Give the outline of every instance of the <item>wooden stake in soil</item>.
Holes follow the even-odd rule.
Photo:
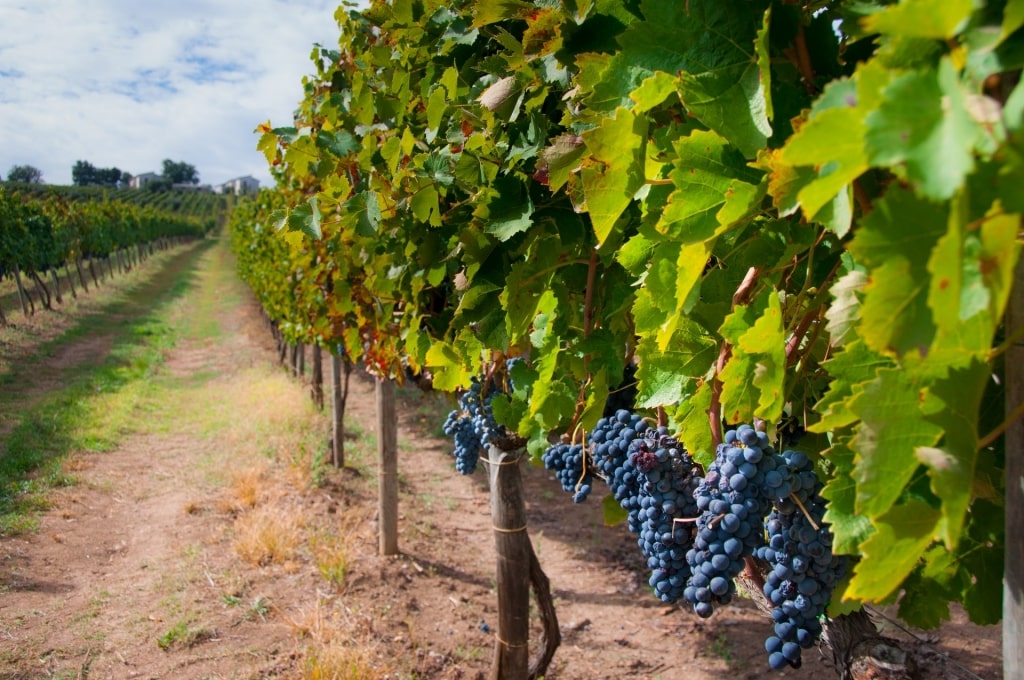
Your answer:
[[[344,416],[347,399],[351,365],[340,356],[341,350],[339,346],[337,353],[331,353],[332,425],[332,443],[333,463],[335,467],[342,468],[345,464],[344,441],[345,437]]]
[[[58,304],[63,304],[60,282],[58,276],[56,267],[49,269],[54,288],[54,298]]]
[[[312,344],[311,349],[312,372],[311,375],[311,399],[318,410],[322,411],[324,406],[323,378],[322,355],[322,350],[320,344]]]
[[[75,264],[79,278],[80,284],[86,294],[89,292],[88,286],[81,266],[81,258],[75,258]]]
[[[19,295],[19,298],[24,316],[27,317],[30,315],[30,305],[32,308],[32,312],[34,315],[34,306],[24,287],[19,268],[17,264],[14,265],[13,273]]]
[[[74,283],[72,273],[70,267],[70,261],[66,261],[64,267],[65,265],[65,272],[67,277],[70,290],[73,299],[77,299],[77,294]]]
[[[531,548],[526,527],[526,516],[521,473],[518,463],[524,453],[523,449],[506,451],[492,445],[488,450],[491,509],[497,559],[496,572],[496,583],[498,598],[498,622],[490,680],[525,680],[529,673],[529,623]]]
[[[377,381],[376,388],[377,430],[379,470],[378,474],[379,498],[378,514],[379,518],[379,551],[381,555],[397,555],[399,551],[397,526],[398,518],[397,439],[397,421],[395,403],[395,386],[394,381],[384,378]]]

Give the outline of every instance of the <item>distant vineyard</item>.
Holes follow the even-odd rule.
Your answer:
[[[168,213],[175,216],[200,220],[207,230],[223,225],[237,199],[233,194],[218,194],[205,191],[153,191],[129,189],[113,189],[97,186],[64,186],[8,183],[7,186],[22,195],[35,199],[44,199],[51,196],[74,202],[96,202],[113,201],[143,208],[150,208],[160,213]]]
[[[205,210],[207,216],[192,215],[185,210],[171,210],[112,199],[99,191],[91,199],[75,188],[33,187],[26,191],[6,185],[0,188],[0,281],[9,277],[16,286],[18,300],[25,315],[35,312],[35,303],[25,284],[34,285],[39,303],[48,309],[61,301],[61,269],[65,277],[64,285],[76,297],[75,274],[82,289],[88,291],[88,271],[95,286],[106,276],[113,276],[115,270],[128,271],[156,249],[181,240],[201,237],[215,227],[222,213],[214,212],[215,204],[208,201],[206,207],[194,201],[193,211]],[[0,305],[0,325],[7,325],[7,320]]]

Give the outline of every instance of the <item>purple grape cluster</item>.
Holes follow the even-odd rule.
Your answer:
[[[728,604],[735,591],[734,577],[744,568],[744,558],[751,556],[764,541],[763,520],[771,505],[771,496],[764,491],[768,476],[783,476],[784,462],[770,445],[766,434],[744,424],[726,433],[724,442],[717,447],[715,459],[695,492],[697,507],[700,512],[693,545],[685,556],[692,572],[683,595],[700,617],[707,618],[713,613],[715,604]]]
[[[764,593],[773,604],[774,635],[768,637],[765,644],[770,667],[777,670],[790,666],[797,668],[801,663],[801,650],[811,647],[823,632],[820,620],[830,600],[833,588],[844,576],[847,558],[832,554],[832,534],[822,522],[826,501],[819,495],[822,485],[810,461],[804,453],[786,450],[782,455],[788,467],[787,485],[789,493],[779,497],[764,524],[769,542],[757,549],[756,555],[772,568],[765,578]]]
[[[514,389],[510,376],[506,386],[490,380],[485,394],[483,378],[474,377],[468,390],[463,391],[459,397],[459,408],[450,412],[443,426],[443,433],[453,438],[454,446],[453,454],[456,460],[456,468],[459,473],[467,475],[475,472],[478,459],[482,450],[497,438],[506,435],[505,429],[494,420],[491,402],[497,394],[504,394]],[[518,357],[507,360],[506,373],[523,359]]]
[[[475,472],[478,458],[482,449],[486,443],[484,439],[488,434],[490,423],[494,423],[493,416],[490,412],[489,401],[481,397],[482,385],[478,379],[474,379],[471,387],[459,396],[459,408],[450,412],[443,427],[444,434],[453,438],[454,446],[453,454],[456,462],[456,469],[460,474],[467,475]]]
[[[635,533],[639,532],[640,488],[640,476],[629,454],[631,444],[639,435],[643,435],[650,427],[640,416],[620,408],[610,417],[600,419],[588,436],[591,455],[594,465],[611,490],[614,498],[627,513],[629,530]]]
[[[587,464],[586,454],[582,445],[559,442],[548,447],[542,455],[542,461],[546,469],[554,471],[563,490],[573,494],[573,503],[584,502],[591,492],[593,479],[592,466]]]
[[[638,543],[647,559],[651,573],[649,584],[663,602],[677,602],[682,596],[691,572],[685,557],[694,539],[695,523],[680,520],[692,520],[698,513],[694,492],[701,482],[700,469],[678,441],[669,435],[667,428],[658,427],[633,440],[629,450],[629,458],[635,469],[639,485],[638,530]]]

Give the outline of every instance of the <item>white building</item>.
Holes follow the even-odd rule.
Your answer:
[[[251,176],[244,176],[229,180],[221,184],[214,186],[214,191],[218,193],[233,193],[236,195],[259,192],[259,181]]]
[[[152,182],[157,181],[162,179],[162,175],[151,172],[146,172],[133,176],[129,182],[129,186],[134,189],[139,189]]]

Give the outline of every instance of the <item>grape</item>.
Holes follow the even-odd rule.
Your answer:
[[[485,396],[482,378],[474,377],[469,389],[462,392],[459,398],[459,408],[450,412],[443,427],[444,433],[453,438],[457,472],[464,474],[471,474],[475,471],[478,458],[483,449],[497,440],[508,436],[506,430],[495,421],[491,407],[491,402],[496,395],[506,393],[514,388],[510,377],[507,386],[500,385],[493,381],[489,381]],[[513,358],[506,361],[506,372],[522,360],[521,358]]]
[[[674,602],[683,597],[691,572],[685,560],[686,551],[692,544],[696,528],[693,522],[677,522],[676,519],[691,519],[699,515],[693,493],[701,480],[698,474],[700,469],[678,441],[669,435],[667,428],[647,429],[630,443],[628,458],[636,472],[639,512],[631,512],[630,528],[638,534],[638,543],[652,570],[649,583],[659,598],[666,602]],[[728,591],[729,583],[698,579],[695,583],[697,594],[693,597],[702,602],[709,600],[713,590]]]
[[[473,419],[456,410],[449,414],[443,428],[446,435],[451,436],[454,442],[454,449],[453,454],[456,460],[456,470],[462,474],[472,474],[475,470],[478,457],[482,446],[473,424]]]
[[[734,578],[744,568],[743,558],[753,555],[755,550],[764,543],[764,535],[761,526],[764,517],[769,511],[774,488],[765,486],[768,475],[776,472],[785,461],[769,445],[766,435],[747,425],[726,432],[723,443],[717,447],[715,460],[710,466],[704,479],[695,489],[695,499],[700,512],[693,544],[685,556],[691,570],[690,585],[695,587],[683,593],[700,617],[710,615],[715,605],[729,602],[735,590]],[[717,585],[710,590],[708,599],[700,599],[704,594],[695,582],[699,573]]]
[[[629,514],[630,531],[636,532],[639,525],[638,514],[639,510],[640,474],[628,454],[631,442],[648,429],[648,425],[639,415],[620,409],[609,417],[601,418],[588,435],[590,454],[596,471],[606,482],[611,490],[615,499]]]
[[[573,501],[579,503],[586,499],[592,487],[592,477],[591,466],[586,466],[586,458],[582,446],[578,444],[571,445],[563,442],[550,446],[542,455],[542,461],[546,469],[554,471],[564,491],[574,494]]]
[[[775,670],[786,666],[799,667],[801,662],[801,649],[811,647],[823,631],[819,617],[825,613],[834,585],[845,575],[846,557],[832,555],[832,536],[828,526],[821,523],[825,512],[825,500],[819,495],[822,485],[814,471],[813,464],[804,453],[786,450],[782,455],[785,465],[784,473],[791,491],[789,495],[777,499],[765,522],[768,544],[758,548],[756,555],[773,567],[765,581],[764,592],[773,605],[774,635],[784,644],[777,650],[766,649],[769,653],[769,665]],[[807,513],[801,510],[794,498],[798,499]]]

